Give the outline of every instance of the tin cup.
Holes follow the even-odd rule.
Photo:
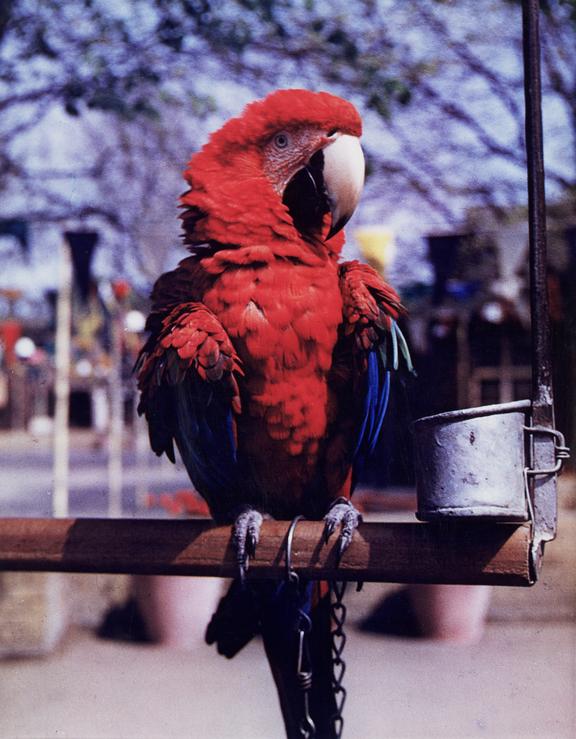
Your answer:
[[[527,465],[527,437],[523,429],[528,424],[531,402],[527,400],[448,412],[419,419],[414,423],[418,509],[417,518],[424,521],[477,518],[495,521],[525,521],[529,519],[524,471]]]

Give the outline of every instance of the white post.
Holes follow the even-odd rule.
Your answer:
[[[138,514],[140,514],[146,509],[148,488],[150,450],[148,436],[147,426],[143,417],[139,416],[137,410],[138,393],[136,389],[135,394],[133,425],[135,437],[135,497]]]
[[[109,436],[108,479],[109,488],[108,503],[108,516],[113,519],[122,516],[122,498],[123,476],[122,456],[123,450],[123,395],[122,376],[124,313],[123,307],[117,301],[114,306],[112,318],[112,339],[110,380],[109,384],[110,392],[110,423]]]
[[[53,474],[54,482],[52,500],[52,512],[54,517],[67,517],[69,510],[68,497],[69,475],[69,414],[70,380],[71,322],[72,271],[70,248],[67,242],[63,239],[60,246],[59,285],[57,304],[55,354],[55,410],[53,444]]]

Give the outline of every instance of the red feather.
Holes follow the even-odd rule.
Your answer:
[[[154,315],[163,317],[155,348],[143,362],[140,381],[145,392],[169,372],[161,357],[175,349],[178,358],[177,377],[191,367],[208,383],[227,377],[233,392],[239,453],[246,460],[270,514],[283,517],[302,512],[302,498],[321,481],[314,500],[309,502],[309,515],[322,515],[330,500],[349,493],[352,452],[356,442],[351,406],[365,354],[379,339],[378,331],[387,329],[401,311],[398,295],[370,268],[355,262],[339,266],[337,260],[344,241],[342,233],[329,240],[309,243],[295,228],[287,208],[263,172],[263,148],[277,130],[305,125],[360,136],[361,120],[353,105],[330,94],[288,89],[248,106],[242,115],[227,122],[191,160],[185,174],[190,189],[181,197],[186,242],[192,246],[207,243],[209,248],[198,246],[195,254],[158,281],[154,294]],[[325,234],[330,225],[327,217],[324,224]],[[360,361],[351,359],[355,351]]]

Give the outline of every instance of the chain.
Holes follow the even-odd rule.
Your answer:
[[[346,642],[346,635],[344,631],[346,616],[346,608],[343,602],[347,582],[330,582],[331,614],[332,619],[331,640],[332,660],[333,666],[332,685],[336,706],[336,710],[332,718],[335,734],[338,739],[342,736],[344,720],[342,715],[347,693],[342,683],[346,669],[346,665],[342,656]]]
[[[311,618],[299,607],[297,632],[298,644],[296,671],[297,682],[302,694],[302,717],[298,728],[301,739],[314,739],[316,735],[316,728],[310,713],[310,700],[309,696],[312,685],[313,671],[305,668],[305,662],[308,658],[306,646],[306,638],[312,627]],[[297,524],[303,517],[298,515],[291,523],[287,534],[285,550],[286,562],[286,580],[294,590],[295,598],[299,598],[299,576],[292,568],[291,560],[293,535]]]

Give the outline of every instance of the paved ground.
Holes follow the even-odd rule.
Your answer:
[[[86,632],[74,631],[54,656],[44,660],[0,662],[0,736],[12,739],[53,739],[272,739],[283,737],[281,720],[260,644],[255,642],[229,663],[202,645],[188,652],[99,641]],[[568,739],[575,736],[576,626],[566,623],[528,624],[501,624],[490,624],[482,643],[469,647],[367,635],[350,628],[346,654],[348,665],[346,684],[349,692],[344,736],[350,739],[409,739],[481,737],[491,739]]]

